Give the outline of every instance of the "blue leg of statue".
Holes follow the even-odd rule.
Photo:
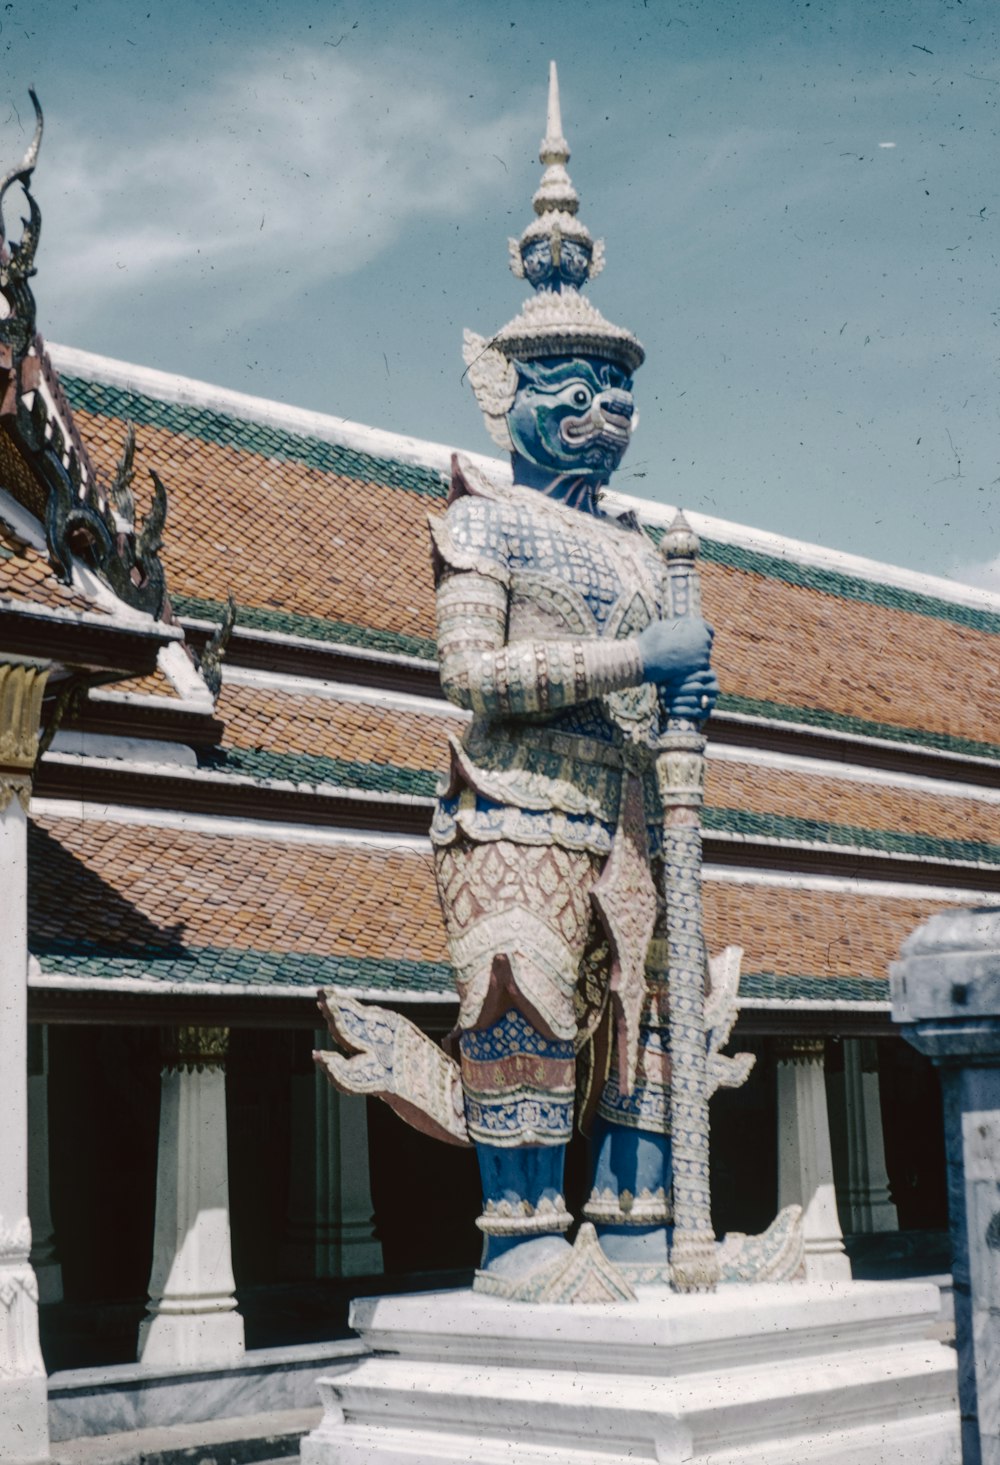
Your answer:
[[[594,1151],[594,1193],[608,1202],[607,1209],[595,1200],[587,1210],[590,1215],[603,1213],[610,1218],[598,1222],[597,1229],[603,1250],[611,1261],[666,1266],[669,1256],[669,1228],[666,1222],[666,1205],[659,1198],[669,1196],[672,1177],[670,1141],[668,1137],[613,1123],[598,1115],[595,1121],[592,1136]],[[616,1208],[620,1219],[610,1220]]]
[[[618,1081],[617,1053],[613,1055],[611,1070],[599,1100],[592,1133],[593,1187],[584,1215],[595,1223],[603,1251],[633,1283],[669,1281],[672,1161],[669,1133],[669,1086],[665,1031],[661,1021],[648,1018],[640,1028],[638,1076],[631,1094],[622,1094]]]
[[[592,1226],[582,1226],[572,1247],[564,1235],[572,1221],[563,1197],[564,1159],[572,1128],[575,1095],[574,1043],[545,1036],[519,1011],[512,1008],[493,1024],[463,1032],[459,1041],[468,1130],[476,1145],[485,1203],[478,1224],[485,1238],[482,1262],[474,1284],[476,1291],[527,1302],[606,1302],[632,1299],[632,1289],[602,1251]]]
[[[476,1145],[483,1190],[483,1212],[477,1224],[485,1236],[481,1271],[512,1280],[536,1270],[571,1249],[563,1234],[572,1222],[562,1197],[565,1154],[572,1127],[574,1050],[571,1042],[549,1038],[537,1031],[521,1011],[511,1008],[496,1022],[461,1034],[460,1046],[467,1125]]]
[[[551,1210],[553,1224],[558,1214],[565,1211],[563,1199],[563,1176],[566,1147],[528,1145],[509,1149],[479,1143],[477,1151],[483,1190],[484,1210],[482,1229],[491,1224],[502,1224],[508,1211],[515,1220],[528,1208],[543,1225],[546,1211]],[[520,1231],[503,1234],[486,1231],[481,1265],[482,1269],[510,1277],[528,1272],[569,1250],[569,1244],[561,1229],[526,1234]]]

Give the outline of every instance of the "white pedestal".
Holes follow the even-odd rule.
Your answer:
[[[638,1465],[960,1465],[954,1352],[925,1336],[937,1319],[938,1289],[925,1283],[806,1283],[723,1288],[711,1295],[681,1295],[647,1288],[633,1305],[564,1307],[515,1304],[462,1292],[361,1299],[352,1309],[351,1321],[372,1355],[319,1382],[325,1410],[321,1426],[302,1441],[302,1465]]]
[[[848,1280],[851,1276],[850,1262],[844,1249],[836,1202],[824,1067],[824,1046],[822,1040],[795,1040],[780,1047],[777,1070],[778,1140],[778,1210],[795,1203],[803,1207],[806,1280]]]
[[[26,826],[26,814],[16,791],[0,777],[0,889],[3,911],[0,939],[0,1462],[33,1462],[49,1456],[46,1372],[39,1345],[37,1284],[29,1259],[31,1231],[28,1215]]]
[[[144,1363],[159,1366],[236,1362],[244,1353],[243,1319],[236,1310],[229,1217],[225,1081],[222,1065],[226,1042],[199,1041],[197,1034],[211,1035],[223,1030],[184,1030],[188,1048],[162,1074],[154,1250],[146,1316],[139,1330],[139,1358]]]

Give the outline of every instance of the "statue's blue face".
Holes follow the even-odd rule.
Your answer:
[[[620,368],[599,358],[547,358],[530,362],[517,362],[518,389],[507,419],[516,453],[538,467],[555,475],[573,474],[592,478],[597,483],[605,483],[618,466],[630,439],[634,410],[631,378]]]

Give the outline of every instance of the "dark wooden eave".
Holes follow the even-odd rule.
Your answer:
[[[157,697],[155,706],[151,705],[153,699],[141,702],[90,698],[64,722],[62,726],[86,733],[173,742],[194,748],[219,746],[224,736],[224,723],[211,713],[200,711],[181,701],[166,697]]]
[[[368,686],[443,700],[437,664],[432,661],[375,652],[351,646],[316,641],[302,642],[266,635],[244,627],[237,621],[225,655],[228,664],[279,674],[309,677],[352,685]],[[217,627],[211,623],[181,618],[187,644],[200,653]]]
[[[7,604],[0,605],[0,646],[8,653],[49,661],[90,672],[114,672],[123,678],[150,674],[156,670],[158,651],[181,638],[161,624],[152,622],[147,626],[131,626],[108,619],[107,625],[96,615],[81,619],[46,614],[43,609]]]
[[[79,987],[49,988],[29,985],[29,1021],[61,1024],[178,1025],[314,1029],[324,1026],[317,1009],[318,990],[302,989],[279,995],[253,996],[221,990],[216,994],[172,992],[167,993],[103,990],[98,980],[88,985],[81,980]],[[442,1036],[451,1030],[457,1018],[458,1000],[438,1003],[396,1000],[389,992],[378,996],[378,1005],[403,1012],[423,1030]]]
[[[708,736],[716,743],[834,761],[844,764],[983,786],[1000,788],[1000,760],[994,763],[944,751],[936,751],[914,744],[867,741],[846,737],[838,732],[788,725],[777,721],[739,718],[717,710],[708,722]]]

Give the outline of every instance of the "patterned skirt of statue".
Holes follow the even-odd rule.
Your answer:
[[[669,1078],[667,992],[667,948],[658,863],[649,861],[641,794],[637,779],[607,856],[554,843],[526,844],[504,839],[478,841],[461,833],[435,851],[435,871],[460,1000],[457,1035],[469,1135],[475,1142],[499,1146],[567,1143],[575,1116],[583,1129],[595,1111],[611,1122],[664,1134],[669,1131]]]

